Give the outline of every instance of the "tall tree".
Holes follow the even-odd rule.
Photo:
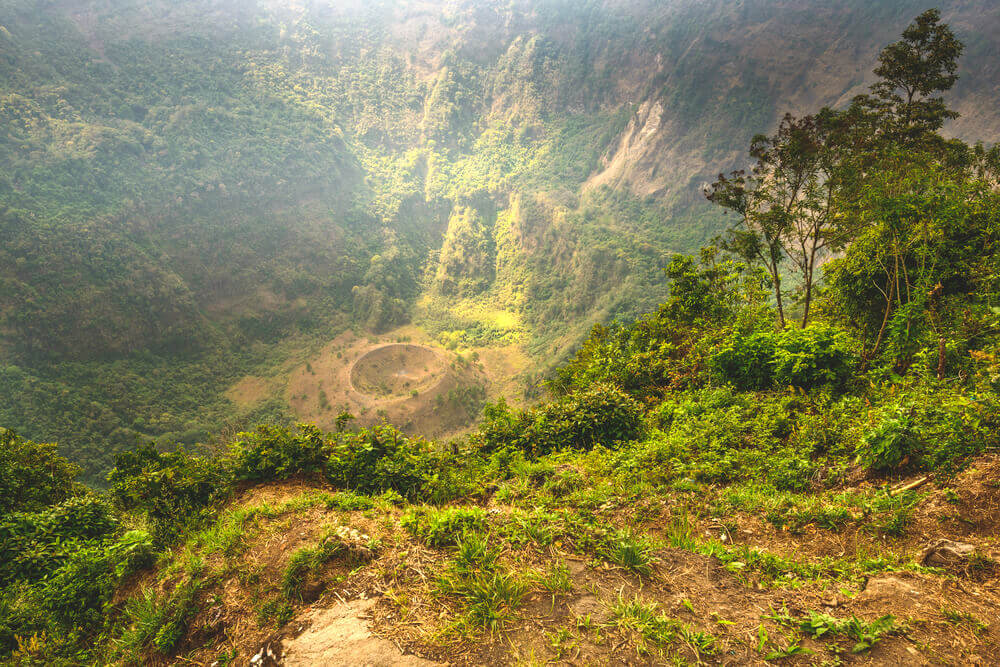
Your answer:
[[[748,173],[744,170],[733,171],[729,176],[720,173],[717,180],[706,190],[705,195],[709,201],[734,212],[740,217],[741,226],[730,229],[722,247],[754,263],[759,263],[764,266],[771,280],[780,326],[785,327],[785,318],[780,267],[785,257],[783,241],[787,232],[789,218],[780,206],[774,206],[775,197],[768,189],[767,165],[758,160],[758,164]]]
[[[750,260],[761,262],[767,269],[772,279],[781,326],[785,323],[780,271],[783,260],[787,259],[799,272],[804,305],[801,326],[808,324],[818,264],[829,249],[838,245],[842,239],[835,210],[835,194],[837,185],[838,153],[830,136],[838,118],[835,112],[825,110],[820,115],[797,118],[787,113],[774,136],[758,135],[751,143],[750,154],[756,161],[749,177],[743,172],[734,172],[729,178],[721,175],[705,194],[709,200],[739,214],[742,219],[741,229],[730,230],[726,247]]]
[[[948,108],[940,94],[950,89],[957,80],[957,67],[964,45],[956,37],[948,25],[940,22],[940,11],[931,8],[918,16],[902,34],[902,39],[884,48],[879,55],[879,63],[873,72],[880,78],[871,88],[871,93],[855,98],[853,107],[877,121],[865,129],[874,129],[872,136],[902,144],[922,143],[927,140],[940,140],[936,133],[948,119],[956,118],[958,114]]]
[[[786,259],[799,271],[803,300],[802,327],[808,325],[818,265],[829,252],[848,244],[851,229],[858,233],[865,220],[851,213],[852,201],[858,200],[867,178],[879,172],[878,162],[887,156],[930,151],[948,157],[950,144],[937,133],[947,119],[958,117],[938,94],[951,88],[956,80],[957,61],[964,47],[947,25],[941,23],[939,11],[931,9],[922,14],[903,32],[902,39],[882,49],[875,72],[879,79],[867,95],[858,96],[844,113],[826,108],[814,116],[796,118],[787,113],[773,136],[759,135],[752,140],[749,152],[755,162],[750,174],[740,170],[727,177],[721,174],[706,192],[707,199],[739,214],[743,224],[729,232],[727,247],[748,259],[763,263],[771,277],[781,326],[786,322],[780,271]],[[901,263],[902,245],[895,244],[894,268]],[[902,298],[898,291],[885,297],[889,305]]]

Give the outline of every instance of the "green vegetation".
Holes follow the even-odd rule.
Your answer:
[[[637,598],[629,600],[618,599],[612,609],[618,626],[625,630],[637,633],[641,638],[638,648],[640,653],[647,653],[653,650],[661,652],[672,644],[685,643],[692,648],[699,659],[703,656],[710,656],[716,652],[715,639],[711,634],[692,630],[683,623],[664,614],[657,603],[645,603]]]
[[[632,321],[667,298],[668,284],[660,269],[675,252],[696,250],[723,229],[722,214],[700,198],[698,188],[760,130],[776,120],[775,99],[835,100],[852,82],[801,85],[824,50],[848,37],[859,47],[842,58],[866,59],[879,27],[909,19],[913,2],[846,3],[828,21],[803,21],[774,7],[735,13],[698,2],[674,10],[654,4],[630,12],[598,1],[499,4],[469,0],[421,7],[380,3],[327,12],[319,6],[248,5],[229,1],[210,9],[200,0],[88,2],[83,9],[61,1],[3,0],[0,42],[0,212],[0,423],[36,441],[59,442],[61,452],[83,469],[82,481],[100,487],[116,453],[148,440],[160,446],[229,445],[230,435],[259,423],[291,426],[294,410],[278,395],[236,405],[225,392],[245,375],[274,376],[302,349],[313,349],[347,329],[381,332],[414,320],[447,346],[519,342],[534,357],[539,370],[524,379],[526,391],[574,351],[594,322]],[[845,262],[837,279],[873,305],[886,284],[869,281],[870,264]],[[828,161],[816,158],[798,165],[810,178],[809,196],[798,210],[815,211]],[[808,287],[819,279],[818,256],[782,246]],[[966,49],[973,76],[993,56],[989,40],[979,38]],[[972,76],[956,84],[962,99],[978,100],[993,88]],[[788,125],[784,137],[827,137],[830,125]],[[984,137],[992,121],[988,102],[962,129]],[[900,104],[886,91],[858,109]],[[764,164],[774,167],[780,146],[760,145]],[[408,27],[428,19],[426,41],[413,38]],[[898,238],[898,252],[922,252],[913,238]],[[916,114],[939,114],[939,103],[921,99]],[[885,227],[865,242],[878,246],[895,232]],[[873,337],[881,322],[869,307],[864,315]],[[757,48],[761,29],[775,40],[769,50]],[[332,410],[338,400],[327,390],[318,399]],[[455,396],[463,405],[478,408],[479,397]],[[888,63],[885,75],[912,88]],[[761,74],[789,67],[788,79]],[[949,263],[956,279],[969,267]],[[647,136],[635,151],[623,144]]]
[[[801,619],[794,619],[786,612],[775,615],[775,619],[784,624],[796,627],[804,634],[814,639],[825,637],[845,636],[855,642],[851,649],[851,653],[861,653],[869,650],[887,635],[901,632],[902,629],[890,614],[869,622],[864,621],[854,616],[844,619],[839,619],[829,614],[809,611]]]
[[[585,642],[604,647],[608,632],[644,657],[699,660],[739,649],[772,661],[809,652],[871,652],[929,622],[818,611],[758,613],[735,635],[706,611],[745,592],[773,601],[807,587],[835,608],[859,595],[869,577],[890,571],[933,582],[991,576],[996,565],[978,552],[958,575],[923,565],[908,539],[926,493],[900,479],[934,475],[949,511],[966,502],[950,488],[975,458],[1000,446],[1000,308],[998,150],[942,139],[937,130],[953,114],[938,96],[950,88],[961,46],[932,9],[882,52],[875,85],[848,108],[782,122],[775,135],[751,141],[755,171],[720,177],[708,198],[740,214],[739,228],[696,256],[677,256],[665,263],[669,293],[652,312],[599,325],[549,378],[547,396],[528,408],[489,403],[476,430],[445,444],[408,435],[387,424],[348,430],[351,414],[338,415],[336,431],[265,423],[213,451],[152,442],[119,449],[102,492],[78,483],[79,469],[48,446],[0,429],[0,659],[17,664],[145,663],[216,649],[237,621],[225,617],[236,588],[268,634],[295,618],[306,602],[345,582],[392,599],[401,618],[415,613],[433,642],[490,641],[545,605],[552,609],[551,649],[560,655]],[[480,133],[451,131],[471,116],[480,79],[469,63],[454,55],[415,105],[402,93],[419,84],[402,69],[384,68],[386,97],[368,100],[358,88],[314,80],[318,99],[343,93],[375,142],[403,141],[384,119],[422,110],[423,153],[401,166],[371,148],[355,147],[395,189],[365,204],[365,215],[405,215],[407,179],[391,180],[397,168],[427,172],[426,188],[455,189],[413,206],[450,202],[442,271],[427,271],[434,309],[446,295],[474,299],[502,287],[480,283],[481,269],[506,251],[492,229],[531,236],[531,216],[550,203],[514,192],[505,211],[460,189],[468,183],[448,171],[464,161],[462,177],[493,194],[519,178],[545,178],[531,131],[492,126]],[[407,296],[395,291],[418,267],[394,241],[372,255],[364,285],[354,285],[352,306],[382,324]],[[560,324],[582,293],[549,270],[520,314]],[[635,258],[611,261],[616,249],[588,236],[612,227],[582,225],[579,275],[618,280]],[[627,197],[605,189],[560,212],[570,221],[628,206]],[[943,605],[935,621],[977,639],[988,630],[973,612]],[[580,591],[582,580],[594,587],[591,603],[608,612],[603,622],[555,606]],[[651,599],[674,568],[691,587],[668,606]],[[589,155],[571,132],[597,133],[583,122],[560,125],[560,137],[575,155]],[[274,84],[276,62],[250,59],[254,75]],[[306,105],[302,90],[279,87],[278,104]],[[648,221],[641,205],[623,245],[641,237]],[[207,141],[216,111],[194,105]],[[544,138],[552,120],[525,107]],[[553,249],[562,241],[544,231],[538,246]],[[545,48],[519,42],[517,46],[543,60]],[[746,628],[759,624],[756,646],[746,643]],[[781,280],[789,266],[803,273],[798,282]],[[10,187],[4,196],[23,197],[31,189]],[[411,605],[406,587],[428,595]],[[118,361],[87,361],[108,372]],[[814,534],[839,545],[832,554]],[[578,71],[575,86],[595,83]]]

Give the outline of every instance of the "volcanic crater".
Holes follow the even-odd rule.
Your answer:
[[[440,352],[429,347],[408,343],[390,343],[370,350],[355,361],[350,370],[350,382],[353,389],[359,393],[382,398],[408,395],[415,391],[419,392],[428,390],[440,382],[447,373],[447,361]]]

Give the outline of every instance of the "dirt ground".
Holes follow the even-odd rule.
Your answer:
[[[562,562],[569,570],[569,586],[563,594],[531,589],[502,631],[465,633],[455,630],[456,600],[440,594],[435,584],[452,554],[449,548],[433,548],[416,541],[399,527],[401,509],[384,505],[361,511],[329,510],[320,505],[261,522],[240,564],[217,592],[216,623],[195,622],[184,664],[207,664],[224,649],[234,651],[240,665],[256,654],[267,660],[253,664],[477,665],[498,664],[541,665],[765,664],[1000,665],[1000,572],[993,568],[928,571],[892,570],[853,581],[799,581],[789,585],[765,585],[725,567],[718,559],[681,548],[658,548],[653,573],[644,577],[579,552],[569,541],[515,548],[502,542],[505,562],[525,577]],[[917,508],[909,534],[891,545],[898,553],[919,552],[929,538],[961,538],[985,553],[998,554],[996,521],[1000,456],[987,455],[951,483],[961,485],[957,504],[949,486],[938,490],[930,481],[927,495]],[[288,621],[269,629],[253,617],[262,600],[259,585],[274,586],[293,551],[315,542],[323,526],[344,525],[380,544],[377,556],[362,568],[334,562]],[[778,553],[798,550],[812,561],[845,556],[857,558],[876,549],[879,538],[856,536],[849,541],[818,539],[814,530],[795,533],[753,529],[740,538],[749,546]],[[694,633],[709,633],[715,640],[711,652],[701,652],[685,639],[663,651],[615,618],[614,608],[624,600],[650,604]],[[812,612],[871,621],[891,613],[900,626],[869,650],[853,653],[854,640],[842,636],[810,639],[788,623]],[[276,505],[325,489],[312,483],[292,481],[248,489],[234,501],[233,506]],[[482,506],[499,526],[513,508],[491,498]],[[622,522],[614,508],[604,509],[607,524]],[[942,510],[950,508],[969,520],[955,522]],[[656,532],[658,523],[655,518],[641,530]],[[780,653],[797,646],[796,652],[784,658]],[[748,517],[733,517],[741,525]]]
[[[237,405],[247,408],[274,396],[282,397],[299,420],[318,424],[323,429],[333,429],[338,414],[345,410],[357,417],[356,425],[370,425],[384,419],[409,433],[432,438],[447,438],[461,434],[473,425],[479,411],[469,407],[502,396],[515,403],[524,388],[523,374],[529,366],[528,359],[518,345],[445,350],[416,326],[406,326],[379,336],[361,337],[351,332],[345,332],[324,346],[319,352],[290,365],[272,377],[246,376],[228,390],[227,395]]]

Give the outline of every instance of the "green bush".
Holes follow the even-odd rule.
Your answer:
[[[794,386],[807,389],[822,386],[842,387],[849,377],[856,360],[847,334],[826,324],[813,324],[805,328],[788,328],[778,334],[773,365],[775,383],[780,386]]]
[[[112,508],[106,499],[96,494],[89,494],[68,499],[42,512],[32,513],[14,513],[0,520],[0,586],[17,580],[29,581],[40,580],[72,556],[73,552],[86,541],[105,537],[114,531],[117,525]]]
[[[449,452],[421,438],[409,438],[391,426],[383,424],[353,432],[337,433],[332,441],[329,457],[326,464],[326,476],[328,481],[335,486],[366,494],[394,491],[405,497],[433,502],[443,502],[469,491],[475,482],[468,466],[456,466]]]
[[[107,614],[112,597],[124,579],[138,569],[151,563],[153,553],[150,535],[142,531],[130,531],[116,539],[69,542],[65,558],[34,583],[23,582],[0,590],[0,663],[17,647],[17,637],[34,638],[31,655],[35,660],[26,664],[90,664],[84,645],[101,631],[108,628],[111,619]]]
[[[75,480],[80,468],[58,455],[56,445],[36,443],[23,439],[9,429],[0,428],[0,516],[13,510],[34,511],[67,498],[75,492]]]
[[[299,424],[295,429],[266,425],[259,426],[253,433],[241,433],[229,451],[234,479],[250,481],[284,479],[297,474],[317,474],[324,470],[329,447],[322,433],[315,425]]]
[[[533,456],[538,456],[565,449],[591,449],[598,445],[614,448],[618,443],[637,439],[642,435],[644,413],[640,403],[614,385],[596,384],[588,389],[571,393],[557,400],[528,411],[512,411],[502,402],[488,407],[484,412],[484,421],[476,437],[484,451],[493,452],[505,448],[514,448]]]
[[[153,524],[157,541],[163,542],[171,538],[183,523],[203,510],[215,500],[229,492],[231,477],[215,459],[192,454],[183,449],[172,452],[160,452],[148,443],[115,455],[115,467],[108,476],[111,496],[123,510],[144,512]]]
[[[858,449],[857,460],[866,469],[879,473],[889,472],[899,466],[905,457],[915,453],[918,445],[912,426],[912,420],[907,410],[898,409],[884,417],[876,427],[863,436]]]
[[[91,628],[102,627],[104,608],[122,579],[140,567],[150,564],[153,552],[150,534],[140,531],[130,531],[117,540],[99,543],[74,551],[66,563],[47,577],[37,596],[38,605],[58,622],[67,627],[80,626]]]
[[[774,379],[774,364],[776,349],[775,333],[771,332],[760,332],[747,335],[735,334],[723,344],[718,347],[710,359],[710,366],[715,375],[743,390],[752,390],[763,389],[770,386]]]
[[[351,489],[357,492],[371,494],[394,490],[405,496],[417,496],[424,485],[424,477],[421,470],[425,468],[429,445],[425,440],[408,438],[390,426],[381,425],[372,428],[339,435],[326,463],[326,475],[329,482],[335,486]]]
[[[765,331],[747,335],[735,334],[715,349],[710,359],[710,367],[716,377],[743,390],[759,390],[774,386],[792,386],[808,389],[824,386],[842,388],[850,376],[855,360],[849,337],[843,332],[826,324],[813,324],[804,329],[789,328],[779,332]]]

